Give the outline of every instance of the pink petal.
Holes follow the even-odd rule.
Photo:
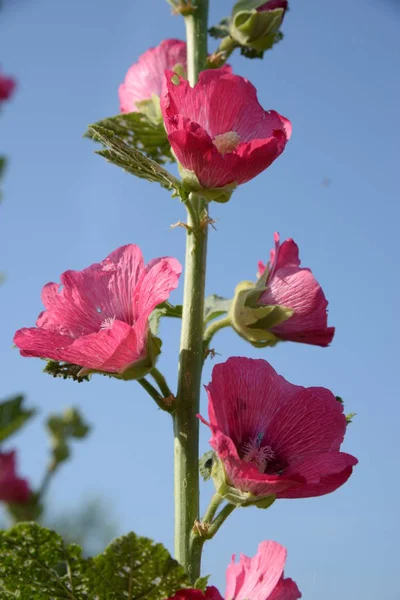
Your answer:
[[[293,580],[289,578],[285,579],[282,578],[278,583],[276,587],[272,593],[268,598],[268,600],[297,600],[302,597],[302,595],[298,588],[296,584]]]
[[[11,97],[14,92],[16,85],[16,83],[14,79],[9,77],[4,76],[0,74],[0,102],[7,100]]]
[[[274,450],[284,461],[290,465],[292,460],[298,460],[311,454],[315,455],[321,453],[339,450],[346,430],[346,421],[343,411],[343,406],[330,391],[324,388],[304,388],[296,385],[297,391],[273,416],[266,428],[265,438]]]
[[[240,571],[234,563],[234,556],[227,570],[227,587],[225,596],[227,600],[264,600],[269,599],[270,595],[274,590],[282,576],[287,553],[285,548],[276,542],[270,541],[265,541],[260,544],[256,555],[251,559],[241,554],[239,565],[242,567]]]
[[[334,452],[330,452],[314,456],[305,457],[297,462],[285,473],[288,477],[292,474],[299,473],[305,477],[307,481],[307,484],[289,489],[278,493],[278,498],[300,498],[315,497],[328,494],[334,491],[345,483],[352,473],[354,467],[358,462],[356,458],[345,453]]]
[[[164,80],[164,76],[165,70],[172,70],[176,65],[180,64],[186,70],[186,43],[182,41],[173,39],[168,39],[162,41],[157,47],[147,50],[144,54],[140,56],[138,62],[134,64],[129,68],[124,81],[119,88],[119,95],[121,112],[127,113],[138,111],[136,103],[149,99],[154,95],[161,96]]]
[[[22,328],[16,332],[13,342],[20,350],[22,356],[46,358],[56,360],[66,360],[64,357],[66,348],[73,343],[74,338],[56,333],[40,328]]]
[[[171,598],[168,600],[223,600],[223,599],[217,588],[213,586],[208,586],[205,591],[205,593],[198,589],[192,589],[188,588],[180,590]]]
[[[141,278],[137,285],[133,298],[133,309],[134,319],[145,318],[147,319],[156,306],[168,299],[171,292],[177,288],[182,268],[181,264],[176,259],[165,257],[151,261],[145,268]]]

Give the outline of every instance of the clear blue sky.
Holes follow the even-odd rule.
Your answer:
[[[349,429],[344,449],[358,457],[360,462],[349,482],[335,494],[317,499],[279,501],[267,512],[254,509],[237,510],[205,552],[204,571],[213,573],[212,581],[224,589],[225,569],[232,553],[254,554],[260,541],[273,538],[289,547],[287,574],[294,577],[307,600],[400,599],[397,580],[399,525],[399,398],[398,389],[399,291],[398,264],[399,203],[399,85],[400,5],[388,0],[357,0],[343,4],[311,0],[293,3],[284,24],[285,40],[260,62],[233,57],[232,68],[256,84],[262,105],[279,111],[293,122],[293,137],[283,154],[269,170],[237,191],[229,204],[212,207],[218,231],[211,230],[207,291],[229,296],[238,281],[254,277],[258,259],[267,259],[275,230],[299,243],[303,265],[312,267],[330,302],[330,323],[338,328],[332,347],[322,349],[287,343],[270,350],[255,350],[229,331],[220,332],[215,344],[221,361],[234,354],[265,358],[288,379],[296,384],[326,386],[345,399],[347,409],[358,414]],[[184,231],[169,225],[184,217],[181,205],[154,184],[136,180],[94,154],[92,142],[82,139],[87,124],[118,112],[117,88],[130,64],[150,46],[167,37],[184,37],[182,20],[172,18],[166,1],[44,0],[14,0],[0,14],[0,61],[5,71],[18,77],[20,89],[0,119],[0,152],[11,156],[0,212],[0,267],[9,277],[0,291],[0,332],[1,396],[24,390],[31,405],[40,407],[40,416],[12,441],[20,450],[20,470],[38,484],[47,459],[47,444],[41,425],[47,414],[71,404],[78,405],[95,428],[87,441],[75,445],[74,459],[62,469],[51,490],[52,513],[74,507],[93,494],[107,499],[122,534],[131,529],[173,546],[172,434],[168,416],[160,413],[136,383],[123,383],[99,377],[80,385],[42,375],[40,360],[21,358],[11,344],[15,329],[32,325],[41,309],[40,288],[68,268],[80,269],[101,259],[118,246],[132,242],[140,245],[147,259],[164,255],[184,258]],[[174,387],[178,344],[177,322],[163,323],[164,352],[160,364]],[[231,0],[211,0],[211,24],[229,13]],[[201,444],[206,451],[208,434],[203,426]],[[213,486],[204,485],[203,506]],[[205,369],[204,383],[208,382],[212,364]],[[329,178],[331,185],[324,188],[322,179]],[[207,413],[204,393],[201,412]],[[181,288],[172,299],[181,299]]]

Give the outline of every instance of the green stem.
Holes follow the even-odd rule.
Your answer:
[[[173,396],[172,392],[167,383],[165,378],[162,374],[158,369],[154,367],[151,371],[150,373],[151,375],[157,383],[164,397],[164,398],[168,398],[172,396]]]
[[[206,329],[204,335],[204,351],[208,351],[207,350],[214,335],[220,330],[231,325],[231,320],[229,316],[216,320],[209,325]]]
[[[165,400],[151,383],[144,378],[142,378],[137,380],[137,381],[153,399],[159,407],[161,409],[167,412],[172,412],[171,408],[165,401]]]
[[[198,524],[198,528],[192,531],[190,543],[191,543],[191,548],[192,556],[196,557],[200,562],[204,543],[209,539],[215,535],[216,531],[232,510],[222,519],[217,529],[215,529],[214,523],[216,523],[219,516],[213,521],[214,516],[224,498],[220,494],[216,493],[211,500],[209,505],[202,519],[201,523]],[[226,507],[219,513],[222,514]],[[210,530],[213,532],[210,536]],[[226,505],[230,507],[234,505]]]
[[[207,534],[207,539],[211,539],[217,532],[229,515],[235,510],[236,506],[228,503],[221,511],[214,520],[208,529]]]
[[[199,516],[199,476],[198,467],[199,425],[198,418],[203,358],[204,301],[208,222],[207,204],[203,198],[190,193],[187,220],[184,293],[176,407],[174,415],[174,457],[175,461],[174,484],[175,508],[175,557],[183,565],[193,582],[200,576],[201,553],[193,552],[190,546],[190,540],[192,529]],[[193,14],[186,17],[188,79],[192,86],[196,85],[200,71],[205,68],[207,55],[208,0],[197,0]]]

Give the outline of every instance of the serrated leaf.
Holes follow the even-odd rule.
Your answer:
[[[231,305],[232,300],[214,294],[205,298],[204,307],[204,322],[207,323],[212,320],[224,314],[228,313]]]
[[[140,112],[133,112],[126,114],[121,114],[99,121],[95,125],[111,131],[126,144],[139,150],[159,164],[163,164],[166,162],[175,162],[164,126],[163,120],[151,120],[144,114]],[[93,134],[89,128],[86,136],[93,139]]]
[[[25,422],[35,414],[35,410],[31,409],[27,410],[22,407],[24,400],[24,396],[19,395],[0,403],[0,442],[1,442],[20,429],[25,423]]]
[[[182,305],[172,305],[167,301],[158,305],[153,311],[150,316],[149,321],[150,328],[153,335],[157,335],[158,333],[161,317],[182,318]]]
[[[174,595],[177,590],[189,586],[189,580],[183,568],[175,561],[161,544],[156,544],[147,538],[139,537],[132,533],[114,540],[103,553],[94,558],[83,559],[81,548],[74,544],[66,545],[58,534],[33,523],[24,523],[14,527],[7,532],[0,532],[0,588],[3,594],[0,598],[20,598],[20,600],[123,600],[163,600]]]
[[[107,149],[95,152],[107,160],[138,177],[149,181],[158,183],[163,187],[173,192],[173,195],[178,195],[185,200],[188,194],[183,189],[180,181],[156,162],[146,156],[136,148],[127,144],[112,131],[103,127],[96,125],[91,125],[88,130],[89,135],[96,141],[101,142]]]
[[[86,562],[82,557],[80,547],[75,545],[65,545],[62,539],[58,534],[33,523],[22,523],[5,532],[0,532],[0,587],[15,598],[23,600],[48,600],[53,597],[59,600],[89,600],[90,596],[87,592],[88,579],[85,573]],[[67,575],[60,575],[59,566],[63,564],[67,564]]]
[[[214,453],[212,450],[206,452],[199,460],[199,471],[204,481],[208,481],[211,477],[212,473],[213,461],[214,457]]]
[[[91,591],[101,599],[118,600],[125,598],[129,600],[164,600],[172,596],[177,590],[190,584],[183,568],[172,558],[167,550],[160,544],[156,544],[147,538],[136,536],[133,532],[113,541],[102,554],[93,559],[94,570],[91,585]]]

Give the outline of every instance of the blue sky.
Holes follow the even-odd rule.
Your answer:
[[[242,509],[235,512],[205,551],[204,573],[213,573],[212,581],[224,590],[225,569],[233,552],[253,555],[260,540],[275,539],[288,547],[287,574],[295,579],[307,600],[399,599],[398,586],[392,575],[397,568],[399,528],[398,516],[399,416],[398,388],[399,290],[397,250],[399,227],[399,125],[396,116],[400,102],[398,71],[400,47],[400,10],[394,1],[356,0],[345,5],[311,0],[292,4],[284,24],[285,39],[262,62],[233,57],[233,69],[257,85],[260,103],[285,115],[293,122],[293,137],[283,154],[266,173],[237,190],[229,203],[211,208],[218,228],[210,233],[207,292],[230,296],[237,282],[254,276],[258,259],[267,259],[275,230],[298,241],[303,265],[311,267],[330,301],[329,319],[338,328],[332,347],[324,349],[286,343],[274,349],[256,350],[227,330],[216,338],[217,361],[234,354],[265,358],[292,383],[325,386],[344,398],[348,410],[358,414],[350,428],[343,448],[361,460],[348,484],[334,494],[319,499],[278,501],[269,511]],[[123,383],[99,377],[80,385],[42,375],[40,360],[22,359],[11,344],[15,329],[32,325],[41,309],[40,290],[47,281],[57,281],[64,270],[82,268],[101,259],[118,246],[132,242],[140,245],[147,260],[164,254],[184,258],[184,231],[169,226],[184,216],[181,205],[153,183],[136,180],[94,154],[94,144],[81,137],[89,123],[118,112],[117,88],[129,66],[143,51],[167,37],[184,37],[183,21],[170,17],[169,5],[161,0],[78,1],[14,0],[0,13],[0,61],[4,70],[19,79],[18,92],[0,119],[0,151],[11,157],[0,214],[0,267],[8,276],[0,291],[0,332],[1,396],[23,390],[30,405],[40,407],[40,415],[10,442],[20,449],[20,469],[37,485],[45,467],[48,449],[42,426],[47,414],[74,403],[94,426],[90,438],[74,447],[74,459],[63,468],[50,491],[51,512],[56,515],[94,496],[104,497],[121,533],[134,530],[173,547],[172,434],[168,416],[160,413],[135,382]],[[177,322],[163,323],[164,352],[159,365],[174,387],[179,337]],[[230,12],[231,0],[211,0],[211,24]],[[203,487],[203,507],[212,491],[211,483]],[[202,427],[201,447],[207,449],[208,432]],[[205,368],[204,383],[209,381],[212,362]],[[181,287],[172,299],[179,302]],[[207,412],[203,393],[202,412]]]

